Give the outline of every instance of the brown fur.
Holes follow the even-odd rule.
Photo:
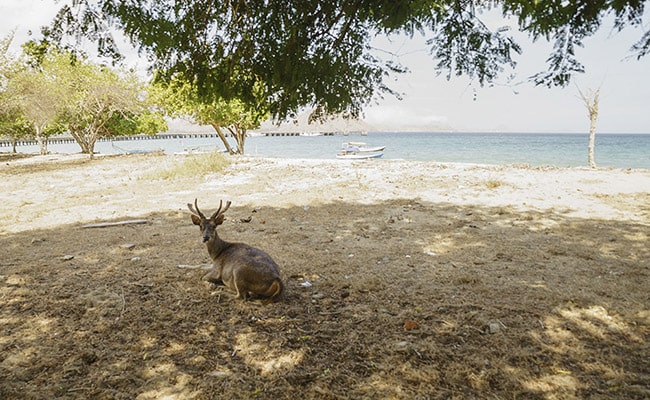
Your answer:
[[[191,204],[187,204],[193,213],[192,222],[200,228],[209,253],[213,261],[214,268],[202,278],[216,284],[222,284],[236,293],[238,299],[262,299],[265,305],[280,300],[284,291],[284,285],[281,278],[278,266],[268,254],[261,250],[242,243],[232,243],[221,240],[217,233],[217,226],[222,224],[224,219],[223,213],[228,209],[231,202],[227,202],[225,210],[221,211],[221,206],[210,218],[206,218],[199,210],[195,200],[196,209],[192,208]]]

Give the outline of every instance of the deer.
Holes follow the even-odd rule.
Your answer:
[[[217,227],[224,222],[224,214],[229,208],[232,203],[228,200],[222,210],[223,203],[220,199],[219,208],[208,218],[201,212],[195,199],[193,207],[191,203],[186,204],[192,213],[191,218],[194,225],[198,225],[202,233],[202,240],[206,245],[213,264],[212,268],[202,279],[216,285],[223,285],[236,293],[236,297],[243,300],[254,299],[261,299],[265,305],[279,300],[284,291],[284,285],[280,275],[279,268],[275,262],[266,252],[243,243],[233,243],[222,240],[217,233]]]

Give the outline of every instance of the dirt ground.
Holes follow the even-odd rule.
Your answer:
[[[513,167],[468,166],[399,162],[348,163],[249,159],[235,162],[222,172],[172,180],[155,179],[147,173],[175,162],[170,156],[131,156],[93,159],[54,157],[36,162],[23,159],[1,160],[2,206],[0,229],[0,399],[212,399],[216,398],[357,399],[650,399],[650,171],[599,171]],[[255,301],[243,302],[201,280],[210,258],[184,204],[197,197],[205,212],[216,208],[220,198],[234,201],[219,232],[225,240],[245,242],[267,251],[280,266],[288,293],[282,302],[264,306]],[[127,221],[138,218],[145,222],[94,228],[83,227],[89,223]]]

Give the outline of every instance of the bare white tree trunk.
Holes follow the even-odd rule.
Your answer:
[[[591,168],[596,168],[595,157],[594,155],[595,151],[595,125],[597,117],[597,111],[596,114],[590,114],[590,130],[589,134],[588,155],[588,163]],[[597,108],[597,101],[596,106]]]
[[[588,163],[591,168],[596,168],[595,157],[594,155],[595,151],[595,141],[596,123],[598,115],[599,95],[600,88],[595,90],[589,89],[586,94],[584,93],[578,88],[580,96],[587,109],[590,122],[588,154]]]
[[[42,128],[39,124],[34,124],[35,132],[35,137],[39,146],[40,153],[41,155],[45,155],[49,153],[47,147],[48,144],[47,137],[44,137],[42,133],[43,129]]]

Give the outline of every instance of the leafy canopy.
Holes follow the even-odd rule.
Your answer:
[[[121,29],[149,58],[162,79],[182,76],[197,89],[200,96],[208,102],[216,98],[237,99],[250,104],[256,101],[258,88],[262,86],[273,116],[283,118],[292,115],[300,106],[315,106],[329,113],[348,112],[355,116],[374,95],[392,92],[384,82],[388,73],[405,71],[403,67],[377,55],[370,46],[373,36],[393,33],[426,34],[439,73],[470,76],[482,84],[494,81],[506,66],[514,67],[521,49],[506,28],[491,29],[481,19],[485,12],[493,9],[516,21],[518,28],[535,40],[542,38],[553,41],[554,47],[544,71],[533,77],[536,84],[551,86],[568,84],[572,75],[585,70],[574,52],[585,39],[597,31],[607,15],[614,14],[616,30],[631,26],[641,26],[645,2],[636,0],[547,0],[525,1],[503,0],[261,0],[196,0],[192,1],[152,0],[75,0],[72,7],[63,6],[47,35],[59,41],[68,35],[87,37],[97,42],[102,54],[120,57],[109,27]],[[632,48],[639,58],[650,52],[650,32],[646,32]]]
[[[235,151],[228,142],[222,128],[227,129],[237,142],[237,153],[244,154],[244,144],[247,130],[258,128],[261,122],[269,118],[268,104],[264,99],[262,90],[258,88],[258,97],[254,103],[246,103],[237,98],[227,99],[214,97],[207,99],[201,97],[197,88],[190,84],[181,76],[177,76],[167,82],[159,82],[151,86],[152,100],[163,108],[168,116],[185,118],[202,125],[210,125],[216,130],[228,152],[234,155]]]

